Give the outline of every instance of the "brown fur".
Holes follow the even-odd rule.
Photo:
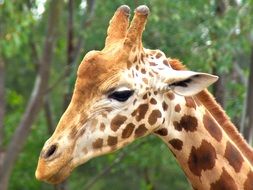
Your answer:
[[[224,130],[227,134],[233,141],[245,156],[252,165],[253,163],[253,151],[251,147],[250,147],[234,125],[231,121],[230,119],[222,108],[216,101],[212,94],[207,90],[204,90],[195,96],[205,107],[212,115]],[[174,70],[186,70],[187,68],[179,61],[175,59],[171,59],[173,60],[169,60],[170,64]]]

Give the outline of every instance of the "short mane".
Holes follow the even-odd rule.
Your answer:
[[[234,124],[232,123],[230,119],[222,108],[216,101],[212,94],[207,90],[203,90],[195,96],[205,107],[212,115],[227,134],[233,141],[235,143],[251,164],[253,164],[253,151],[251,147],[250,147],[242,136],[238,131]],[[173,69],[178,70],[185,70],[187,69],[179,60],[175,59],[169,59],[169,62]]]

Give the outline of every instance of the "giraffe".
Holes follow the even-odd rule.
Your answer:
[[[206,89],[210,85],[216,81],[219,77],[205,73],[189,71],[176,59],[167,58],[161,50],[152,50],[144,48],[142,44],[142,36],[149,12],[148,6],[142,5],[137,7],[133,18],[129,26],[130,7],[122,4],[116,11],[110,22],[107,32],[104,49],[100,51],[92,51],[87,53],[79,66],[74,91],[70,104],[60,120],[53,135],[46,141],[40,155],[35,175],[37,179],[53,184],[60,183],[68,177],[73,169],[95,157],[115,151],[142,137],[153,134],[161,138],[169,147],[194,189],[205,190],[217,190],[221,189],[232,190],[253,190],[253,151],[238,132],[225,113]]]

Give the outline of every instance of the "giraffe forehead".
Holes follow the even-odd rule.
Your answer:
[[[77,77],[75,88],[75,91],[82,92],[82,94],[99,94],[99,92],[103,92],[107,90],[110,86],[114,86],[119,81],[121,72],[123,70],[124,66],[125,65],[121,64],[115,60],[109,59],[105,56],[96,56],[98,57],[92,56],[94,57],[89,57],[84,59],[78,68]]]

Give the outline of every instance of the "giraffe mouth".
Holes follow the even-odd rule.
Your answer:
[[[70,159],[70,160],[64,163],[65,164],[57,163],[56,164],[56,169],[51,169],[53,168],[52,166],[46,166],[44,161],[43,160],[39,161],[39,163],[35,174],[37,179],[51,184],[58,184],[64,181],[69,176],[73,169],[72,163],[72,159]],[[57,164],[61,164],[62,166],[63,167],[59,167],[59,165]],[[52,168],[48,170],[49,167]]]

